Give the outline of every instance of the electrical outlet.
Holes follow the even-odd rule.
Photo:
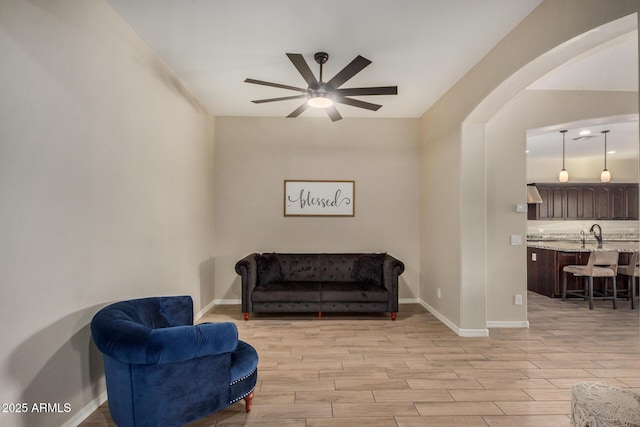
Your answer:
[[[514,297],[514,304],[517,305],[522,305],[523,303],[523,296],[520,294],[516,294]]]
[[[537,261],[537,255],[534,251],[534,253],[531,253],[531,258],[533,262]]]
[[[441,289],[439,288],[437,288],[437,296],[440,300],[441,296]]]

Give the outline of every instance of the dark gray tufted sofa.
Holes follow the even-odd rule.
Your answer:
[[[246,321],[251,312],[261,313],[294,312],[317,312],[319,317],[325,312],[389,312],[394,321],[398,310],[398,276],[405,270],[402,262],[387,254],[363,253],[318,253],[312,254],[254,253],[247,256],[236,263],[236,271],[242,278],[242,310]]]

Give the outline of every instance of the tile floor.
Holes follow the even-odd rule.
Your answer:
[[[491,329],[489,338],[460,338],[419,305],[402,305],[395,323],[386,315],[333,315],[327,312],[321,320],[312,315],[253,315],[248,322],[243,321],[239,306],[218,306],[199,321],[233,321],[238,326],[240,338],[255,346],[260,356],[258,381],[252,411],[247,415],[241,402],[194,423],[190,427],[219,426],[257,426],[300,427],[365,425],[369,427],[514,426],[570,426],[570,389],[578,381],[599,381],[640,392],[640,333],[639,310],[631,310],[628,302],[620,301],[618,310],[612,310],[610,301],[597,301],[593,312],[583,300],[565,302],[529,293],[529,329]],[[104,404],[83,422],[82,427],[115,427]]]

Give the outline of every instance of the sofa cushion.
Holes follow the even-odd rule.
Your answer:
[[[382,286],[383,282],[383,265],[386,254],[367,254],[359,256],[354,277],[356,281],[363,282],[379,286]]]
[[[301,302],[320,302],[320,282],[277,282],[266,285],[259,285],[255,287],[252,293],[252,302],[275,302],[273,301],[286,302],[292,301]]]
[[[264,254],[256,256],[257,272],[257,285],[267,285],[271,283],[283,281],[283,273],[278,258],[276,254]]]
[[[321,284],[321,301],[340,301],[363,302],[387,302],[389,297],[388,291],[383,286],[365,282],[327,282]]]

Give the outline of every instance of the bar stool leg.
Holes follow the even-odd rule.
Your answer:
[[[589,293],[589,309],[592,310],[593,310],[593,277],[591,276],[590,275],[588,279]]]
[[[617,309],[617,298],[616,281],[616,277],[614,276],[612,277],[613,287],[613,309]]]
[[[566,301],[567,280],[567,273],[565,270],[563,273],[563,284],[562,297],[562,301]]]

